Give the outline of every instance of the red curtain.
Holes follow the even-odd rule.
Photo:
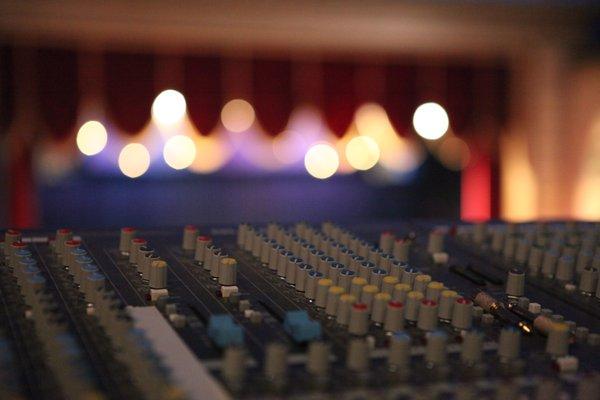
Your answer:
[[[39,110],[43,125],[47,128],[52,137],[58,140],[63,140],[73,133],[77,119],[78,107],[80,99],[78,81],[78,57],[76,51],[70,50],[45,48],[37,50],[36,59],[36,65],[38,90]]]
[[[223,81],[222,62],[220,58],[215,56],[195,57],[189,57],[184,58],[184,93],[188,107],[188,113],[191,119],[201,134],[208,135],[215,127],[219,121],[221,108],[223,104]]]
[[[345,134],[352,122],[357,104],[354,79],[355,73],[355,65],[348,62],[327,62],[323,64],[323,103],[322,108],[324,116],[329,127],[336,136],[340,137]]]
[[[9,127],[14,115],[14,93],[12,47],[7,46],[2,46],[0,49],[0,135],[4,134]]]
[[[151,106],[156,93],[154,82],[155,62],[153,55],[145,54],[138,54],[109,52],[104,55],[105,63],[105,99],[108,113],[115,124],[126,133],[133,135],[138,133],[147,123],[151,115]]]
[[[414,111],[418,105],[417,78],[417,69],[414,64],[391,64],[386,69],[386,88],[384,106],[392,124],[398,133],[402,136],[407,136],[411,134],[412,130],[412,118]]]
[[[448,68],[447,73],[447,103],[445,106],[450,119],[450,125],[455,133],[462,136],[472,134],[471,130],[473,129],[474,119],[474,70],[472,66],[453,65]]]
[[[293,107],[292,92],[292,65],[290,60],[255,59],[253,63],[253,100],[257,118],[264,130],[272,136],[276,136],[285,129]]]

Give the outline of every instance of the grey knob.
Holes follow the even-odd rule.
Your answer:
[[[350,334],[361,336],[367,334],[369,327],[369,317],[367,305],[362,303],[355,303],[351,309],[348,330]]]
[[[268,268],[272,271],[277,271],[278,267],[279,258],[279,254],[283,251],[284,251],[284,247],[282,245],[276,244],[278,245],[273,245],[270,250],[269,260],[268,264]],[[198,248],[197,246],[197,250],[198,252]]]
[[[320,258],[318,265],[318,271],[322,273],[326,276],[328,276],[329,272],[329,265],[334,262],[335,262],[334,258],[329,256],[324,256]]]
[[[439,300],[439,307],[438,316],[441,320],[446,321],[450,321],[452,318],[453,309],[455,301],[458,296],[458,292],[451,290],[443,290],[440,295]]]
[[[598,280],[599,276],[598,270],[592,267],[587,267],[581,271],[580,278],[579,286],[579,290],[583,293],[588,295],[592,295],[595,291],[598,284]]]
[[[530,251],[527,264],[530,275],[537,275],[541,267],[543,257],[544,257],[543,247],[539,246],[533,246]]]
[[[221,265],[221,260],[227,257],[225,256],[220,249],[215,249],[212,253],[210,257],[211,257],[210,266],[210,275],[213,279],[217,280],[219,278]]]
[[[367,261],[364,262],[359,265],[358,273],[359,277],[360,277],[368,281],[370,280],[371,270],[375,269],[375,264],[371,262]]]
[[[336,316],[339,303],[339,300],[345,289],[340,286],[331,286],[328,290],[326,305],[325,311],[327,315]]]
[[[315,305],[321,308],[325,308],[327,304],[327,297],[329,289],[333,284],[332,280],[328,278],[321,278],[317,283],[316,290]]]
[[[401,261],[393,261],[390,268],[390,275],[396,277],[401,281],[402,274],[404,273],[404,270],[410,266],[405,262]]]
[[[410,362],[411,338],[409,335],[403,332],[399,332],[394,334],[390,337],[390,341],[388,357],[388,366],[393,370],[397,370],[408,366]]]
[[[297,268],[295,276],[295,289],[300,292],[304,292],[308,274],[313,268],[313,266],[303,263],[297,265]]]
[[[464,335],[463,340],[461,351],[461,362],[471,365],[476,364],[480,361],[482,357],[483,341],[484,338],[482,332],[475,330],[471,330]]]
[[[379,292],[377,286],[371,285],[366,285],[364,286],[363,286],[360,299],[361,303],[362,303],[366,304],[369,312],[371,312],[375,295]]]
[[[289,284],[295,284],[295,277],[296,271],[299,265],[303,263],[303,260],[297,257],[289,257],[287,260],[286,266],[285,277],[285,281]]]
[[[441,293],[444,289],[444,286],[442,282],[433,281],[428,284],[426,289],[425,296],[426,299],[431,300],[438,302]]]
[[[499,341],[498,354],[502,362],[509,362],[519,357],[520,349],[521,332],[511,327],[501,329]]]
[[[381,268],[375,268],[371,270],[370,275],[370,279],[369,277],[370,284],[378,287],[378,289],[381,289],[383,280],[383,278],[387,276],[388,274],[386,270]]]
[[[204,253],[203,266],[203,270],[207,271],[211,271],[212,267],[213,257],[214,253],[219,250],[218,249],[217,247],[211,244],[208,244],[206,248]]]
[[[557,251],[551,250],[547,250],[544,254],[542,265],[542,269],[541,271],[544,276],[548,278],[553,278],[556,272],[557,263],[559,255]]]
[[[359,299],[361,298],[362,294],[363,287],[367,285],[367,280],[364,278],[360,277],[356,277],[352,279],[351,284],[350,293],[357,297]]]
[[[563,282],[572,282],[573,278],[575,266],[575,260],[573,256],[568,255],[564,255],[559,258],[557,267],[556,272],[556,280]]]
[[[412,287],[413,287],[415,280],[418,274],[419,276],[419,271],[416,269],[411,267],[407,267],[403,272],[401,277],[400,280],[401,283],[405,283]]]
[[[447,356],[446,351],[447,336],[445,332],[441,331],[435,331],[431,332],[427,338],[427,342],[425,352],[425,360],[428,364],[433,365],[441,365],[446,363]]]
[[[195,249],[196,243],[196,239],[198,236],[198,228],[193,225],[188,225],[184,227],[183,233],[182,246],[183,250],[191,251]]]
[[[389,231],[385,231],[381,233],[379,243],[379,247],[382,251],[386,253],[390,253],[392,252],[395,239],[393,232]]]
[[[201,235],[196,238],[196,243],[194,256],[194,260],[199,263],[199,262],[203,262],[204,258],[204,256],[207,246],[211,244],[212,242],[210,237],[202,235]]]
[[[346,292],[350,292],[352,279],[356,276],[356,272],[350,269],[345,268],[341,270],[338,277],[338,285],[343,287],[344,288]]]
[[[444,251],[444,233],[442,229],[433,229],[429,234],[428,241],[427,250],[429,254],[439,253]]]
[[[398,278],[394,276],[388,275],[388,276],[384,277],[382,282],[381,291],[389,294],[392,295],[394,290],[395,285],[399,282]]]
[[[400,262],[408,262],[409,260],[410,249],[411,245],[411,241],[406,239],[397,239],[394,243],[393,254],[394,258]]]
[[[285,381],[287,374],[287,362],[288,350],[287,346],[282,343],[271,343],[266,346],[265,354],[264,371],[266,378],[273,382],[281,384]]]
[[[131,242],[137,234],[137,229],[130,227],[123,227],[120,232],[119,251],[123,254],[129,254]]]
[[[237,232],[237,236],[236,241],[237,239],[237,244],[239,247],[243,247],[245,242],[245,238],[246,234],[249,229],[250,228],[248,224],[244,223],[238,225]]]
[[[370,354],[369,346],[366,340],[362,339],[351,339],[348,348],[346,360],[346,365],[349,370],[356,372],[364,372],[369,368]]]
[[[149,284],[150,288],[155,289],[162,289],[167,287],[167,263],[161,260],[157,260],[152,262],[150,266],[150,271]]]
[[[308,354],[306,366],[308,372],[321,379],[326,379],[329,373],[330,357],[330,346],[323,342],[310,342],[308,349]]]
[[[106,277],[105,279],[104,275],[98,272],[94,272],[87,276],[83,284],[83,291],[85,295],[86,300],[91,303],[95,303],[97,298],[100,293],[99,291],[105,287]]]
[[[67,241],[72,240],[73,234],[72,230],[67,228],[62,228],[57,230],[55,238],[55,250],[57,254],[62,255],[64,251],[64,246]],[[19,240],[15,240],[7,241],[7,245],[20,241],[20,233],[18,234]],[[15,236],[14,234],[10,237]]]
[[[317,289],[317,282],[325,276],[322,273],[314,269],[308,272],[307,277],[305,284],[305,297],[311,300],[315,300]]]
[[[137,264],[137,260],[138,250],[143,246],[147,245],[147,241],[141,238],[135,238],[131,240],[129,252],[129,262],[132,264]]]
[[[406,303],[406,301],[408,293],[412,291],[412,288],[407,284],[403,283],[399,283],[394,286],[394,289],[392,293],[392,299],[396,301],[398,301],[402,303]]]
[[[143,273],[146,261],[146,257],[150,254],[154,253],[154,249],[146,245],[139,248],[138,253],[137,259],[138,261],[136,267],[136,268],[139,273]],[[74,256],[73,252],[72,253]]]
[[[427,286],[431,281],[432,279],[430,275],[422,274],[418,274],[415,278],[413,286],[413,290],[421,292],[425,294],[425,289],[426,291]]]
[[[384,292],[380,292],[374,296],[371,316],[371,320],[376,323],[381,324],[383,323],[385,319],[387,306],[391,299],[391,295]]]
[[[506,283],[506,294],[510,297],[516,298],[524,295],[525,279],[525,275],[520,269],[513,268],[508,271],[508,275]]]
[[[221,374],[229,386],[234,390],[238,390],[242,387],[246,374],[246,352],[244,348],[235,346],[237,347],[229,347],[225,349],[221,370]]]
[[[437,328],[438,317],[438,313],[439,307],[436,301],[426,299],[421,301],[419,308],[417,327],[422,330],[427,331],[431,331]]]
[[[551,355],[556,357],[563,356],[568,354],[569,346],[570,333],[568,325],[564,323],[553,323],[548,333],[546,344],[546,352]]]
[[[143,279],[148,280],[149,280],[150,276],[151,263],[160,259],[160,258],[156,253],[152,252],[153,253],[146,254],[146,255],[141,261],[141,272]]]
[[[278,256],[277,267],[277,275],[280,277],[285,278],[288,261],[290,257],[293,257],[293,253],[289,251],[285,250],[281,252],[280,252]]]
[[[220,285],[230,286],[236,284],[237,278],[237,272],[238,266],[237,262],[234,258],[226,257],[221,259],[220,258],[219,270],[219,274],[218,281]]]
[[[400,302],[391,300],[387,303],[385,315],[384,330],[390,332],[395,332],[400,331],[404,329],[404,305]]]
[[[352,306],[357,302],[356,296],[349,294],[342,294],[339,299],[337,309],[336,322],[341,325],[347,326],[349,324],[351,311]]]
[[[463,297],[458,297],[455,301],[452,314],[452,326],[456,329],[463,330],[467,330],[471,328],[473,316],[473,305],[472,301],[468,299]]]
[[[418,319],[419,310],[421,302],[424,297],[423,293],[418,291],[412,291],[407,294],[406,300],[405,311],[405,320],[412,322],[416,322]]]

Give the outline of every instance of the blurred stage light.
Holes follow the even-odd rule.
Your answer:
[[[171,127],[181,122],[185,116],[186,112],[186,101],[182,93],[172,89],[168,89],[161,92],[155,99],[152,105],[152,119],[159,127]]]
[[[251,104],[242,99],[234,99],[225,104],[221,112],[221,120],[224,127],[231,132],[242,132],[250,128],[254,122],[255,118],[255,112]]]
[[[211,135],[213,136],[196,136],[193,138],[196,150],[196,155],[192,164],[188,167],[192,172],[206,174],[214,172],[221,168],[229,159],[231,154],[231,150],[226,142],[219,136]]]
[[[292,130],[287,130],[282,133],[273,139],[272,145],[274,157],[281,163],[287,165],[294,164],[302,160],[306,150],[307,145],[306,141],[300,133]]]
[[[442,137],[447,131],[449,127],[449,119],[447,114],[443,107],[436,103],[430,102],[420,105],[415,111],[413,117],[413,127],[418,134],[425,139],[430,140],[436,140]]]
[[[310,147],[305,156],[304,161],[305,167],[308,173],[314,177],[320,179],[325,179],[330,177],[337,171],[339,164],[339,157],[337,151],[331,145],[323,143],[317,144]]]
[[[471,156],[469,147],[466,142],[456,136],[452,136],[445,139],[441,144],[437,150],[437,155],[441,163],[447,168],[451,170],[459,171],[463,169],[468,165]]]
[[[193,162],[196,156],[196,149],[194,141],[190,137],[183,135],[177,135],[170,138],[165,144],[163,150],[163,157],[166,163],[172,168],[178,170],[189,167]]]
[[[130,143],[123,148],[119,154],[118,163],[120,169],[123,174],[131,178],[136,178],[144,174],[148,169],[150,165],[150,154],[144,145],[137,143]]]
[[[91,156],[100,153],[105,148],[108,139],[105,127],[99,121],[88,121],[82,125],[77,134],[76,140],[78,148],[84,155]]]
[[[355,120],[356,126],[360,135],[372,137],[376,139],[384,135],[391,126],[386,112],[383,107],[375,103],[367,103],[360,106],[355,113]]]
[[[352,167],[358,170],[367,170],[373,167],[378,162],[380,155],[380,150],[378,145],[375,140],[368,136],[358,136],[349,141],[345,148],[346,159]]]
[[[392,140],[388,140],[386,143],[386,147],[381,147],[382,150],[379,162],[384,168],[391,172],[399,174],[406,174],[416,169],[421,163],[424,157],[423,150],[419,144],[401,137],[396,137]]]

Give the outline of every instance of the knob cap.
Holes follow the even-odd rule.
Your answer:
[[[344,289],[340,286],[331,286],[328,291],[325,311],[327,315],[336,316],[340,297],[344,293]]]
[[[567,324],[563,323],[553,323],[548,333],[546,344],[546,352],[551,355],[557,357],[563,356],[568,354],[569,346],[570,332]]]
[[[328,278],[322,278],[317,283],[315,303],[316,307],[325,308],[327,304],[327,296],[329,289],[333,284],[332,280]]]
[[[336,320],[338,324],[345,326],[349,324],[350,316],[352,307],[357,301],[356,296],[346,293],[341,295],[338,302]]]
[[[397,332],[390,337],[390,343],[388,357],[388,365],[392,370],[396,370],[407,367],[410,363],[411,337],[407,334],[403,332]]]
[[[400,331],[404,329],[404,305],[400,302],[392,300],[388,302],[385,314],[385,318],[384,329],[389,332],[395,332]]]
[[[137,230],[132,227],[123,227],[120,232],[119,251],[125,255],[129,254],[131,243],[131,241],[135,238],[137,234]]]
[[[231,389],[238,390],[242,387],[246,374],[246,352],[244,348],[236,346],[230,346],[225,349],[222,366],[221,373],[224,379]]]
[[[556,272],[556,279],[561,282],[572,282],[573,278],[575,266],[575,260],[573,256],[568,255],[564,255],[559,258],[557,267]]]
[[[300,292],[304,292],[308,273],[313,269],[313,266],[303,263],[297,265],[297,270],[295,276],[295,286],[296,290]]]
[[[439,307],[438,316],[441,320],[446,321],[450,321],[452,318],[454,304],[458,296],[457,292],[452,290],[443,290],[440,295],[439,302]]]
[[[313,269],[308,272],[306,281],[305,286],[305,297],[311,300],[315,299],[317,291],[317,282],[325,277],[320,271]]]
[[[547,250],[544,254],[542,265],[542,269],[541,271],[544,276],[548,278],[553,278],[556,272],[557,263],[559,255],[557,251],[553,250]]]
[[[498,351],[501,361],[505,362],[509,362],[519,357],[520,349],[521,332],[511,327],[507,327],[502,329],[500,334]]]
[[[441,331],[435,331],[431,332],[427,338],[427,342],[425,352],[425,360],[428,364],[437,365],[441,365],[446,363],[447,356],[446,351],[447,336],[445,332]]]
[[[391,298],[390,294],[382,292],[376,294],[373,300],[373,304],[371,316],[371,320],[376,323],[380,324],[384,322],[387,307],[389,302],[390,302]]]
[[[401,262],[409,262],[409,257],[411,244],[411,240],[401,239],[397,239],[394,243],[393,254],[394,258]]]
[[[418,318],[419,310],[421,302],[424,297],[423,293],[418,291],[412,291],[407,294],[405,310],[405,320],[412,322],[416,322]]]
[[[346,365],[349,370],[356,372],[363,372],[367,370],[369,366],[370,357],[370,353],[369,346],[366,340],[362,339],[351,339],[348,348],[346,360]]]
[[[394,286],[394,289],[392,295],[392,299],[399,302],[406,303],[406,299],[408,294],[412,289],[411,289],[410,285],[409,285],[405,283],[399,283]]]
[[[413,290],[425,293],[427,286],[431,281],[432,279],[430,275],[422,274],[420,274],[416,276],[414,281]]]
[[[381,233],[379,243],[379,247],[382,251],[386,253],[390,253],[392,252],[395,239],[393,232],[389,231],[385,231]]]
[[[315,341],[309,343],[308,350],[308,354],[306,366],[308,372],[320,379],[327,378],[329,373],[330,357],[330,346],[323,342],[313,342]]]
[[[150,275],[149,284],[150,288],[155,289],[163,289],[167,287],[167,263],[161,260],[157,260],[152,262],[150,266]]]
[[[471,330],[466,333],[463,338],[461,353],[461,361],[467,364],[471,365],[480,362],[482,357],[483,341],[484,338],[482,332],[474,330]]]
[[[196,238],[195,252],[194,255],[194,260],[199,263],[203,261],[204,259],[204,255],[207,247],[212,243],[212,239],[209,236],[201,235]]]
[[[356,277],[352,279],[350,293],[360,299],[362,294],[362,291],[363,287],[367,285],[367,280],[361,277]]]
[[[368,312],[367,305],[362,303],[355,303],[351,309],[349,325],[348,330],[350,334],[361,336],[367,334],[369,327],[368,316],[369,316]]]
[[[506,295],[513,297],[519,297],[524,295],[525,279],[525,275],[520,269],[513,268],[508,271],[508,275],[506,285]]]
[[[266,346],[265,355],[264,372],[267,379],[277,384],[281,384],[286,381],[287,371],[287,362],[288,350],[287,346],[281,343],[271,343]]]
[[[399,281],[397,277],[388,275],[383,278],[382,284],[381,291],[389,294],[392,295],[394,290],[395,285],[398,284]]]
[[[598,285],[599,273],[597,269],[592,267],[587,267],[581,271],[579,286],[579,290],[583,293],[588,295],[592,295],[596,289],[597,285]]]
[[[195,250],[196,244],[196,239],[198,236],[198,228],[193,225],[188,225],[184,227],[183,231],[182,246],[183,250],[190,251]]]
[[[365,304],[367,306],[368,312],[371,312],[375,295],[379,292],[377,286],[371,285],[366,285],[364,286],[363,286],[360,299],[361,303]]]
[[[356,275],[356,273],[350,269],[346,268],[347,269],[342,269],[339,274],[338,281],[338,285],[343,287],[347,293],[348,292],[349,292],[351,288],[351,284],[352,280]]]
[[[432,300],[437,302],[439,300],[440,294],[444,288],[444,287],[443,283],[435,281],[431,281],[427,286],[427,288],[425,294],[425,298],[429,300]]]
[[[237,273],[238,265],[236,259],[228,257],[220,259],[219,270],[219,274],[218,281],[220,285],[230,286],[236,284],[237,280]]]
[[[439,307],[437,302],[430,300],[425,299],[421,301],[419,309],[417,325],[418,328],[425,331],[431,331],[437,328],[438,317],[438,313]]]
[[[473,305],[472,301],[468,299],[463,297],[459,297],[455,301],[452,314],[452,325],[455,329],[466,330],[470,329],[472,324],[473,312]]]

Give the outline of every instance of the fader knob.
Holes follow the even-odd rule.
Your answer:
[[[385,318],[387,306],[391,299],[391,295],[387,293],[381,292],[374,295],[371,317],[372,321],[379,324],[383,323]]]
[[[292,286],[295,282],[295,277],[296,271],[299,265],[303,263],[303,260],[297,257],[290,257],[287,261],[285,275],[285,280],[288,284],[292,284]]]
[[[419,308],[417,327],[422,330],[427,331],[431,331],[437,328],[438,317],[438,313],[439,307],[436,301],[426,299],[421,301]]]
[[[235,346],[226,348],[223,358],[221,373],[228,385],[235,390],[239,390],[243,384],[246,374],[246,353],[244,348]]]
[[[357,302],[356,296],[347,293],[340,296],[337,308],[336,322],[341,325],[348,325],[349,323],[351,311],[352,306]]]
[[[423,292],[412,291],[407,294],[406,300],[405,313],[405,319],[410,322],[416,322],[418,318],[420,304],[424,297]]]
[[[510,297],[516,298],[524,295],[524,291],[525,283],[525,275],[520,269],[513,268],[508,271],[508,275],[506,283],[506,294]]]
[[[63,251],[60,257],[63,266],[69,266],[72,261],[73,254],[72,256],[72,254],[73,250],[78,249],[82,243],[78,240],[69,240],[64,243],[63,247]],[[82,254],[78,254],[76,255],[80,255]]]
[[[146,245],[147,243],[148,242],[144,239],[140,238],[135,238],[131,240],[129,252],[129,262],[132,264],[137,264],[137,260],[138,252],[139,248]]]
[[[381,233],[379,243],[379,247],[382,251],[386,253],[392,253],[395,237],[392,231],[385,231]]]
[[[393,254],[394,258],[401,262],[408,262],[409,260],[411,241],[406,239],[397,239],[394,243]]]
[[[98,272],[95,272],[85,278],[83,285],[83,289],[85,296],[86,300],[91,303],[95,303],[97,298],[99,294],[100,289],[103,289],[105,286],[106,279],[104,275]]]
[[[416,269],[411,267],[407,267],[403,272],[401,277],[400,280],[401,283],[405,283],[413,287],[416,278],[419,274],[419,271]]]
[[[336,316],[339,303],[340,296],[344,293],[344,289],[340,286],[331,286],[328,291],[326,305],[325,310],[326,314],[332,316]]]
[[[317,283],[316,292],[315,305],[321,308],[325,308],[327,303],[327,296],[329,289],[333,284],[332,280],[328,278],[322,278]]]
[[[387,276],[388,272],[384,269],[379,268],[375,268],[371,270],[370,277],[370,284],[378,287],[378,289],[381,289],[383,278]]]
[[[542,269],[541,271],[544,276],[550,278],[554,277],[556,270],[557,263],[559,255],[557,251],[551,250],[547,250],[544,254],[542,265]]]
[[[322,273],[314,269],[308,272],[306,281],[305,286],[305,296],[307,299],[314,300],[316,296],[317,290],[317,282],[323,278],[324,276]]]
[[[295,288],[297,291],[304,292],[305,290],[306,282],[308,273],[314,268],[312,266],[304,263],[302,263],[297,266],[297,270],[295,276]]]
[[[57,254],[62,255],[64,251],[64,243],[72,239],[72,234],[73,236],[71,229],[66,228],[62,228],[57,230],[55,238],[55,250]]]
[[[447,356],[446,351],[447,336],[445,332],[441,331],[435,331],[431,332],[427,338],[427,342],[425,350],[425,360],[428,364],[433,365],[441,365],[446,363]]]
[[[393,370],[397,370],[408,366],[410,361],[411,337],[407,334],[403,332],[397,332],[390,337],[390,341],[388,357],[388,366]]]
[[[193,225],[188,225],[184,227],[183,233],[182,246],[183,250],[190,251],[195,249],[196,245],[196,239],[198,236],[198,228]]]
[[[559,258],[557,267],[556,272],[556,279],[561,282],[572,282],[573,278],[575,266],[575,260],[573,256],[568,255],[564,255]]]
[[[579,290],[584,294],[589,295],[593,295],[598,285],[599,273],[597,269],[592,267],[587,267],[581,271],[580,278],[579,286]]]
[[[472,301],[464,297],[460,297],[455,301],[452,314],[452,326],[456,329],[463,330],[467,330],[471,328],[472,321],[473,315],[473,305]]]
[[[267,379],[275,383],[280,384],[285,381],[287,373],[287,365],[288,347],[281,343],[271,343],[267,345],[265,352],[265,357],[264,372]]]
[[[529,272],[529,275],[537,275],[540,269],[544,255],[543,251],[543,247],[539,246],[533,246],[530,251],[527,264]]]
[[[362,290],[365,285],[367,285],[367,280],[361,277],[356,277],[352,279],[351,284],[350,293],[360,299],[362,295]]]
[[[501,361],[505,362],[509,362],[519,357],[520,349],[521,332],[511,327],[507,327],[502,329],[500,334],[498,352]]]
[[[396,277],[401,281],[403,273],[409,266],[406,262],[400,261],[393,261],[391,265],[390,274],[392,276]]]
[[[454,304],[458,296],[457,292],[452,290],[443,290],[440,295],[439,300],[439,307],[438,316],[441,320],[446,321],[450,321],[452,318]]]
[[[238,267],[237,262],[234,258],[228,257],[220,259],[219,271],[218,284],[228,286],[235,285],[237,280],[237,271]]]
[[[340,271],[338,279],[338,285],[343,287],[347,293],[348,292],[349,292],[351,288],[351,284],[352,280],[356,275],[357,274],[353,271],[349,269],[344,269]]]
[[[392,299],[396,301],[399,301],[403,303],[406,303],[406,299],[408,294],[412,290],[410,286],[408,284],[404,283],[399,283],[394,286],[394,289],[392,293]]]
[[[420,274],[416,276],[414,281],[413,290],[421,292],[424,294],[428,284],[430,283],[432,279],[430,275],[422,274]]]
[[[22,237],[21,235],[21,231],[13,229],[8,229],[5,233],[4,240],[5,246],[8,248],[12,243],[16,242],[20,242]],[[9,253],[6,251],[5,249],[5,253]]]
[[[463,340],[461,351],[461,361],[469,365],[477,364],[481,360],[482,356],[483,344],[483,335],[480,331],[474,330],[470,330],[464,335]]]
[[[360,277],[368,281],[370,279],[371,271],[371,270],[375,269],[375,264],[371,262],[367,261],[360,264],[358,272],[359,277]]]
[[[546,344],[546,352],[551,355],[556,357],[563,356],[568,354],[569,346],[570,332],[567,324],[563,323],[553,323],[548,333]]]
[[[323,342],[311,342],[308,347],[308,354],[306,366],[308,372],[321,379],[327,378],[329,373],[330,355],[330,346]]]
[[[389,294],[392,295],[394,290],[395,285],[398,284],[399,281],[397,277],[388,275],[383,278],[382,284],[381,291]]]
[[[351,309],[349,325],[348,330],[350,334],[357,335],[364,335],[368,332],[369,326],[367,305],[362,303],[355,303]]]
[[[349,370],[356,372],[363,372],[367,370],[369,366],[370,357],[370,353],[369,346],[366,340],[362,339],[351,339],[348,348],[346,360],[346,365]]]
[[[432,300],[437,302],[439,300],[440,294],[444,288],[444,287],[443,283],[435,281],[431,281],[427,286],[427,288],[425,294],[425,298],[429,300]]]
[[[150,288],[155,289],[162,289],[167,287],[167,263],[161,260],[157,260],[152,262],[150,266],[149,283]]]
[[[385,315],[384,329],[389,332],[396,332],[404,329],[404,305],[400,302],[392,300],[388,302],[386,310]]]
[[[345,265],[342,264],[337,262],[333,262],[329,264],[328,275],[328,276],[332,281],[334,285],[337,285],[339,281],[339,276],[341,271],[345,269]]]
[[[194,260],[199,263],[203,261],[204,260],[204,256],[207,246],[211,244],[211,239],[209,236],[201,235],[196,238],[196,244],[195,249]]]

